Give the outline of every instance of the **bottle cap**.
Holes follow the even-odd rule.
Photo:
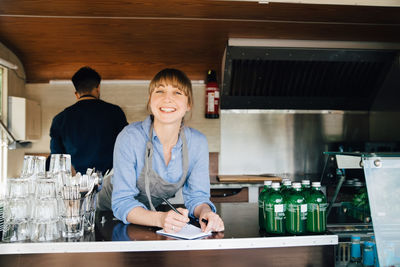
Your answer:
[[[276,188],[274,189],[278,188],[279,190],[280,186],[280,183],[276,182],[272,183],[272,188]]]
[[[301,183],[303,185],[310,185],[310,180],[302,180]]]
[[[292,183],[292,187],[296,189],[297,188],[301,188],[301,183],[297,182],[293,182],[295,183]]]
[[[264,185],[271,185],[272,183],[272,181],[270,180],[266,180],[268,181],[264,181]]]
[[[287,180],[282,183],[286,186],[289,186],[293,183],[289,180]]]
[[[321,183],[319,182],[312,182],[312,187],[321,187]]]
[[[361,240],[360,236],[358,236],[352,235],[351,238],[351,240]]]

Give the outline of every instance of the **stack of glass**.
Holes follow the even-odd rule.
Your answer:
[[[61,236],[69,238],[78,238],[82,237],[84,231],[94,231],[95,202],[98,182],[99,182],[98,174],[94,173],[92,169],[88,169],[87,174],[83,175],[79,173],[73,177],[71,174],[71,160],[70,155],[62,154],[51,155],[50,166],[50,170],[46,175],[45,168],[46,157],[30,156],[25,156],[22,170],[21,177],[7,179],[6,201],[4,207],[4,229],[2,239],[5,242],[17,242],[30,240],[35,242],[52,241],[61,238]]]
[[[56,183],[54,178],[50,177],[38,177],[35,184],[35,193],[33,202],[34,204],[32,211],[31,226],[31,230],[30,237],[31,241],[52,241],[60,238],[59,215],[59,211],[57,199],[56,188]]]
[[[4,209],[4,223],[2,240],[6,242],[13,242],[24,241],[29,239],[30,227],[29,223],[30,219],[30,210],[29,206],[30,198],[29,189],[30,183],[29,179],[25,178],[9,178],[7,181],[7,188],[6,199]]]

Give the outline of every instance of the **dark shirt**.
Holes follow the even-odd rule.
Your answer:
[[[51,140],[50,144],[51,154],[71,154],[71,163],[77,172],[86,173],[87,168],[96,168],[104,173],[107,169],[111,169],[113,165],[113,151],[116,138],[120,131],[128,124],[124,113],[120,107],[103,101],[98,99],[92,99],[88,100],[82,100],[69,107],[54,117],[50,130],[50,134]]]

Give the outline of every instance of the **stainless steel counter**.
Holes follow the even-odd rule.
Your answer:
[[[310,246],[333,245],[338,244],[337,236],[331,235],[323,235],[319,236],[280,237],[249,238],[227,239],[184,240],[170,240],[117,242],[113,241],[99,242],[65,242],[43,243],[34,243],[0,244],[0,254],[20,254],[65,253],[96,252],[135,252],[158,251],[175,251],[198,250],[241,249],[264,248],[295,247]]]

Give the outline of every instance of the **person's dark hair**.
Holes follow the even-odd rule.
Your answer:
[[[75,88],[78,93],[88,93],[92,91],[93,89],[98,87],[101,81],[101,77],[95,70],[91,68],[86,66],[81,68],[73,75],[72,80],[73,83]]]

